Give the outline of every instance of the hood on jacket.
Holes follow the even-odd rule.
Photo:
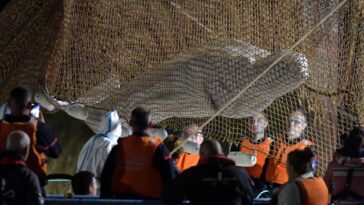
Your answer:
[[[115,140],[121,136],[122,136],[122,125],[118,115],[117,110],[114,110],[109,112],[104,116],[102,117],[101,122],[99,129],[99,132],[95,134],[97,135],[101,135],[111,140]]]

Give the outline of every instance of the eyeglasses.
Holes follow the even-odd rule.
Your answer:
[[[203,137],[203,133],[202,132],[198,132],[196,133],[195,133],[193,137],[197,137],[195,138],[199,137]]]
[[[291,118],[290,121],[291,122],[295,124],[302,124],[306,122],[303,120],[295,119]]]
[[[193,139],[197,139],[197,137],[203,137],[203,133],[202,132],[198,132],[192,135],[191,133],[190,138]]]
[[[252,122],[265,123],[267,120],[263,118],[252,118],[251,122],[252,120]]]

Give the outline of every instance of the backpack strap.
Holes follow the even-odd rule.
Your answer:
[[[351,190],[351,185],[354,173],[354,171],[355,171],[353,167],[349,167],[351,168],[347,170],[347,174],[345,187],[344,190],[332,197],[333,201],[338,200],[346,199],[349,197],[351,197],[357,200],[363,199],[362,198],[362,196],[356,193]]]
[[[354,170],[355,169],[351,168],[346,172],[348,173],[346,179],[345,189],[350,189],[352,181]]]
[[[300,192],[301,198],[301,205],[305,204],[307,199],[306,198],[305,189],[301,180],[295,180],[294,182],[297,186]]]

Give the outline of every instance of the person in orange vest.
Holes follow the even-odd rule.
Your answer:
[[[314,157],[314,154],[310,148],[308,147],[302,150],[297,149],[289,153],[287,158],[287,162],[286,171],[289,177],[289,182],[280,187],[278,191],[273,195],[272,204],[283,205],[327,205],[329,196],[327,187],[324,181],[321,177],[314,176],[313,172],[312,161]]]
[[[304,114],[301,110],[295,110],[291,115],[289,119],[290,123],[289,129],[287,134],[283,136],[278,138],[278,142],[271,151],[271,156],[267,167],[266,176],[266,181],[272,183],[274,187],[278,187],[288,181],[288,175],[286,172],[286,165],[287,157],[288,153],[294,150],[299,149],[303,149],[307,147],[312,145],[312,142],[304,137],[304,131],[307,126],[306,118]]]
[[[184,127],[181,135],[182,139],[186,139],[186,140],[197,144],[198,148],[202,143],[204,140],[203,133],[202,135],[202,130],[198,130],[199,126],[195,124],[191,124],[191,125]],[[176,165],[180,172],[182,172],[187,169],[198,164],[200,157],[197,150],[197,153],[191,153],[183,152],[178,159],[176,163]]]
[[[132,128],[132,135],[125,138],[119,138],[118,144],[113,147],[106,161],[100,177],[101,186],[100,193],[100,198],[134,198],[155,199],[160,198],[163,190],[178,173],[167,148],[164,146],[160,137],[151,136],[145,131],[151,127],[151,115],[149,111],[141,107],[137,107],[132,111],[129,123]]]
[[[268,158],[270,151],[272,142],[271,138],[267,137],[267,133],[266,130],[268,126],[268,121],[263,112],[259,112],[252,116],[251,121],[251,137],[244,137],[240,145],[240,151],[247,154],[256,154],[257,161],[255,165],[251,167],[246,168],[247,172],[254,182],[256,187],[257,191],[261,191],[264,187],[265,177],[265,173],[264,172],[268,163]]]
[[[13,131],[20,130],[28,134],[31,140],[31,148],[26,162],[28,167],[38,175],[42,188],[46,185],[46,167],[45,160],[46,156],[53,158],[58,158],[61,153],[61,147],[57,139],[49,128],[45,123],[41,113],[39,119],[31,115],[32,101],[32,94],[28,89],[21,87],[16,87],[10,92],[10,96],[8,101],[8,105],[10,109],[10,114],[5,115],[3,120],[0,121],[0,151],[4,150],[7,136]]]

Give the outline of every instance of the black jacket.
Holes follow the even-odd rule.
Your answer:
[[[32,171],[25,166],[25,162],[18,156],[14,153],[10,152],[4,152],[0,154],[0,204],[3,204],[3,202],[8,205],[40,205],[44,203],[38,178]]]
[[[191,201],[191,204],[196,205],[204,204],[209,205],[234,205],[251,204],[254,196],[252,185],[252,182],[245,170],[242,170],[236,167],[234,162],[222,155],[218,155],[216,156],[211,156],[205,160],[201,160],[198,165],[184,171],[174,180],[172,182],[169,188],[165,190],[164,197],[165,201],[169,204],[179,204],[182,200],[186,199]]]

